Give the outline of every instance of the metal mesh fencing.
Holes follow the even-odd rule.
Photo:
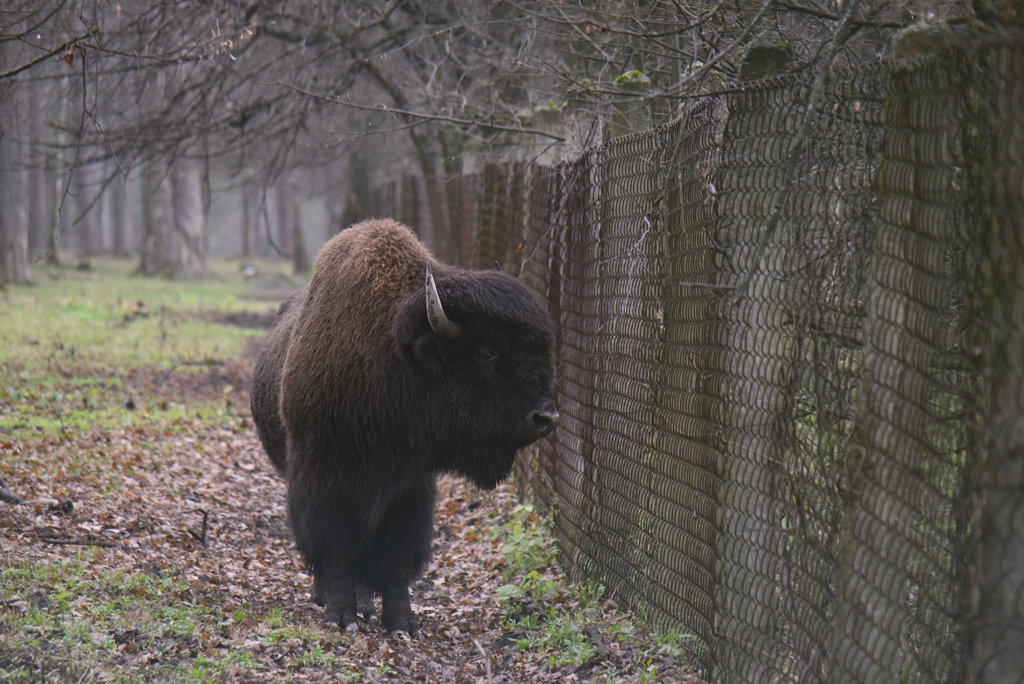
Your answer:
[[[1024,52],[1021,43],[1006,40],[955,47],[910,64],[834,73],[820,85],[810,73],[750,83],[731,92],[697,98],[673,125],[611,140],[558,167],[494,163],[463,184],[477,193],[471,264],[516,272],[545,300],[557,326],[559,425],[549,438],[521,455],[516,468],[521,490],[550,510],[563,563],[575,577],[594,579],[655,622],[693,634],[696,661],[711,680],[729,682],[1024,681]]]
[[[969,657],[968,681],[1022,681],[1024,674],[1024,263],[1024,49],[1013,43],[998,43],[983,49],[977,63],[969,63],[971,79],[983,75],[970,104],[979,110],[967,132],[983,140],[974,151],[971,183],[979,201],[966,207],[969,220],[961,225],[962,241],[971,245],[961,260],[977,266],[981,276],[970,279],[962,319],[968,320],[967,356],[973,361],[975,386],[968,409],[965,491],[960,499],[970,506],[969,513],[957,508],[956,515],[968,519],[967,588],[967,618],[962,624]]]

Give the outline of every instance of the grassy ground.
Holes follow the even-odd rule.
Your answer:
[[[412,591],[422,628],[415,640],[385,634],[375,620],[351,635],[322,622],[322,611],[309,603],[309,582],[291,544],[284,512],[284,484],[265,461],[249,417],[247,388],[252,357],[282,295],[298,283],[267,264],[255,279],[243,279],[236,264],[217,264],[211,280],[183,283],[133,277],[129,263],[100,260],[90,270],[38,269],[36,286],[0,291],[0,477],[6,499],[0,502],[0,681],[470,681],[677,681],[686,679],[684,637],[653,633],[603,597],[599,587],[569,585],[555,569],[551,540],[534,510],[518,505],[510,484],[485,494],[453,478],[441,479],[434,561]]]

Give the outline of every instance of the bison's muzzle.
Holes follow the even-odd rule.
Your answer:
[[[530,442],[540,439],[548,435],[554,428],[559,418],[559,414],[552,401],[543,408],[532,412],[529,417],[529,422],[531,431],[531,437]]]

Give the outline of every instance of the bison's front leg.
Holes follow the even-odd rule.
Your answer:
[[[364,584],[356,582],[356,593],[357,611],[364,619],[369,620],[375,615],[375,611],[373,603],[373,594],[370,588]],[[311,595],[311,602],[322,608],[326,607],[326,593],[318,576],[314,574],[314,583]]]
[[[329,575],[316,578],[314,586],[321,590],[326,612],[326,619],[330,622],[335,622],[343,629],[355,629],[357,625],[357,600],[355,583],[350,577]]]
[[[415,480],[407,488],[394,496],[366,549],[363,572],[382,596],[382,623],[387,631],[404,631],[412,635],[416,633],[418,624],[410,606],[409,585],[423,570],[429,560],[433,536],[433,511],[436,489],[432,475]]]
[[[418,628],[418,622],[411,608],[407,583],[401,582],[393,582],[385,586],[382,595],[382,621],[385,628],[388,632],[404,631],[411,635],[415,635]]]

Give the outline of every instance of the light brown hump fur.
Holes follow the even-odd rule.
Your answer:
[[[302,414],[313,409],[310,388],[321,388],[329,393],[342,390],[344,380],[352,377],[351,368],[362,368],[372,374],[392,346],[391,325],[402,301],[423,284],[426,263],[436,264],[429,251],[407,227],[390,219],[374,219],[357,224],[339,233],[326,243],[317,257],[284,364],[282,406],[285,422],[294,424]]]
[[[409,228],[391,219],[373,219],[359,223],[336,235],[323,246],[316,260],[311,285],[315,287],[327,285],[366,288],[366,294],[379,304],[397,303],[421,284],[425,263],[434,261],[430,253]]]

